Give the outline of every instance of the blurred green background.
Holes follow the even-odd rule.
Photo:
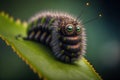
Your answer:
[[[11,15],[16,19],[21,19],[22,21],[26,21],[32,16],[36,13],[42,11],[50,10],[55,11],[60,11],[67,12],[75,16],[79,16],[82,9],[84,10],[80,19],[83,23],[84,22],[90,19],[97,17],[99,13],[103,13],[103,17],[96,20],[87,24],[84,24],[85,29],[86,27],[87,39],[87,51],[85,56],[95,68],[100,75],[101,75],[104,80],[111,80],[115,79],[119,80],[120,79],[119,75],[120,75],[119,69],[120,65],[120,36],[119,38],[120,32],[120,28],[119,30],[120,22],[119,24],[120,19],[119,16],[120,12],[118,11],[119,7],[119,2],[110,0],[18,0],[0,0],[0,11],[5,11],[5,12],[10,14]],[[36,80],[39,78],[38,77],[35,73],[34,74],[30,68],[29,70],[29,66],[24,63],[11,49],[10,47],[6,46],[6,44],[0,38],[0,80]],[[88,7],[85,6],[86,1],[90,3],[90,6]]]

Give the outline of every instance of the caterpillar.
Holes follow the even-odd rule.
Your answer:
[[[57,59],[63,62],[68,63],[72,63],[78,60],[85,54],[86,46],[86,39],[85,30],[80,20],[79,22],[76,18],[67,13],[59,12],[53,12],[45,11],[47,12],[43,12],[39,13],[31,18],[29,21],[29,23],[27,31],[27,35],[26,39],[28,40],[37,41],[37,42],[45,44],[47,46],[49,46],[52,51],[52,53],[55,57]]]

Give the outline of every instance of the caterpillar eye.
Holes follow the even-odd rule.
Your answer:
[[[68,35],[69,35],[73,34],[74,30],[74,26],[72,24],[68,24],[67,26],[66,24],[65,31]]]
[[[76,27],[76,31],[79,32],[80,32],[80,26],[78,24]]]
[[[73,26],[72,25],[68,25],[67,28],[67,29],[68,32],[72,32],[73,30]]]
[[[81,33],[81,29],[80,25],[77,25],[76,28],[76,33],[79,34]]]
[[[69,24],[65,26],[65,35],[72,35],[74,32],[74,26],[71,24]]]

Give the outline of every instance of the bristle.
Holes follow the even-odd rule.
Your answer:
[[[63,12],[58,12],[46,11],[42,11],[44,12],[40,12],[35,15],[34,14],[34,18],[33,16],[29,21],[30,22],[32,22],[39,19],[40,18],[42,18],[48,16],[55,18],[54,17],[60,18],[61,17],[68,17],[69,19],[73,19],[75,22],[76,18],[75,17],[67,13]]]

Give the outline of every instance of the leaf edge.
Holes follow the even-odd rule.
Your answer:
[[[34,73],[38,74],[39,78],[41,79],[42,77],[43,80],[47,80],[47,78],[40,73],[38,72],[37,71],[34,67],[32,64],[31,66],[31,64],[28,60],[23,57],[25,56],[22,56],[20,51],[18,50],[17,49],[14,45],[14,44],[11,43],[5,38],[1,35],[0,34],[0,38],[5,42],[7,46],[10,46],[14,53],[15,52],[18,56],[19,58],[23,60],[23,62],[25,62],[30,68],[31,69],[32,69]],[[19,25],[21,25],[26,28],[27,28],[27,24],[28,25],[26,21],[23,22],[22,23],[20,19],[14,20],[14,19],[11,15],[11,17],[6,13],[4,11],[0,11],[0,15],[4,17],[9,19],[9,20],[14,22]],[[82,58],[83,62],[85,62],[85,64],[89,66],[89,67],[97,77],[101,80],[103,80],[101,76],[100,77],[99,73],[97,73],[93,66],[92,64],[91,66],[91,64],[88,60],[83,57]]]

